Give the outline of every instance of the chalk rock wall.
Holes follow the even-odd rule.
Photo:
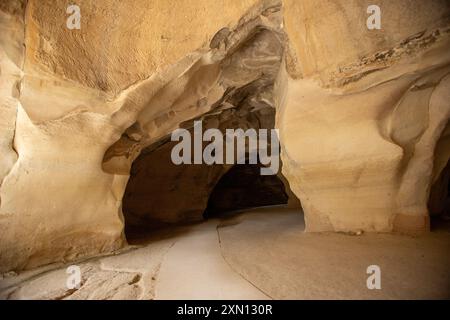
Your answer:
[[[222,61],[233,67],[237,62],[229,61],[232,55],[245,41],[264,29],[277,31],[281,25],[280,4],[276,1],[231,1],[225,5],[219,1],[147,1],[118,3],[114,1],[78,1],[81,11],[81,29],[69,30],[66,26],[68,1],[23,1],[9,0],[1,4],[1,117],[0,208],[0,271],[19,270],[57,261],[63,261],[115,250],[126,244],[123,232],[122,198],[128,180],[131,164],[143,148],[162,139],[183,122],[200,116],[209,111],[233,83],[219,84]],[[260,70],[256,69],[243,75],[251,82],[261,77]]]
[[[0,32],[2,36],[0,38],[0,155],[0,184],[12,168],[17,159],[17,155],[14,149],[13,143],[15,132],[15,124],[18,106],[19,102],[18,99],[20,92],[20,81],[22,77],[22,69],[24,58],[23,46],[24,32],[24,24],[23,17],[25,6],[22,2],[17,2],[9,4],[2,2],[0,6]]]
[[[336,231],[353,232],[358,230],[384,232],[398,231],[413,234],[429,230],[429,217],[427,204],[433,176],[438,176],[448,160],[448,154],[442,153],[441,166],[433,171],[436,145],[442,134],[450,116],[449,20],[450,7],[448,1],[380,1],[382,30],[369,30],[366,26],[366,1],[320,1],[287,1],[285,3],[286,28],[291,40],[291,61],[298,62],[287,66],[288,75],[281,76],[279,88],[285,88],[278,117],[283,151],[284,172],[293,190],[299,197],[305,212],[307,231]]]
[[[271,75],[277,78],[272,95],[282,148],[283,173],[305,210],[307,227],[309,231],[400,231],[413,233],[427,229],[428,219],[427,203],[432,182],[438,180],[446,162],[445,143],[439,142],[449,117],[449,58],[448,0],[421,1],[417,0],[378,1],[382,11],[382,30],[368,30],[365,26],[367,3],[363,1],[250,0],[214,1],[209,0],[97,1],[6,0],[0,5],[0,271],[19,270],[57,261],[64,261],[115,250],[125,244],[122,200],[133,162],[145,148],[161,141],[182,124],[214,111],[240,88],[264,78],[266,65],[277,63],[281,71]],[[81,7],[81,29],[68,30],[66,9],[72,3]],[[277,40],[280,46],[267,45]]]

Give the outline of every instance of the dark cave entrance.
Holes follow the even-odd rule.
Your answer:
[[[125,222],[125,234],[129,243],[136,243],[158,230],[170,228],[175,225],[183,225],[201,222],[205,219],[225,216],[231,217],[243,210],[280,205],[284,205],[292,209],[301,212],[301,206],[299,201],[290,189],[289,184],[281,173],[281,167],[276,175],[261,175],[262,164],[235,164],[231,168],[223,165],[191,165],[187,164],[177,165],[173,164],[170,159],[170,154],[175,142],[166,142],[157,147],[144,150],[141,154],[133,163],[129,179],[122,202],[122,210]]]
[[[237,211],[244,209],[269,206],[274,205],[284,205],[288,203],[289,198],[285,190],[285,187],[281,179],[276,175],[261,175],[260,172],[261,165],[257,164],[237,164],[221,177],[209,196],[207,207],[203,214],[205,219],[223,215],[225,213]]]
[[[450,231],[450,161],[448,161],[445,167],[440,174],[432,186],[428,203],[428,207],[430,214],[430,222],[432,231],[439,230],[445,230]]]
[[[450,164],[448,148],[450,144],[450,123],[448,122],[439,139],[435,147],[434,153],[433,176],[432,186],[429,193],[428,204],[428,209],[430,217],[430,223],[431,231],[445,231],[450,232]]]
[[[227,162],[220,162],[210,165],[203,163],[194,163],[191,156],[191,164],[174,164],[171,158],[171,152],[177,143],[170,139],[171,130],[166,132],[166,122],[177,128],[189,130],[193,134],[195,121],[201,121],[203,129],[218,129],[223,135],[228,130],[270,130],[275,128],[276,105],[284,84],[275,85],[283,65],[285,37],[283,31],[257,25],[243,34],[241,39],[234,34],[223,40],[225,46],[218,54],[219,61],[213,66],[221,69],[220,79],[210,79],[209,69],[192,67],[185,75],[189,75],[188,85],[172,86],[179,96],[168,109],[160,110],[159,118],[147,117],[146,111],[139,115],[138,119],[123,135],[120,141],[111,147],[106,158],[109,172],[114,172],[116,166],[121,167],[123,161],[131,166],[130,175],[123,198],[122,206],[127,240],[131,239],[135,233],[150,234],[153,230],[176,225],[201,222],[206,218],[225,212],[281,204],[295,205],[300,208],[299,201],[291,191],[286,179],[280,174],[271,176],[260,176],[260,165],[234,165]],[[166,136],[150,144],[145,140],[156,133],[147,131],[142,128],[149,128],[157,132],[165,132]],[[277,10],[271,13],[266,17],[281,23],[282,14]],[[141,147],[139,155],[131,161],[130,154],[134,155],[135,146]],[[190,116],[181,118],[178,114],[186,113]],[[246,147],[250,153],[251,142]],[[172,84],[180,81],[177,77]],[[204,91],[202,95],[197,97],[198,93]],[[165,91],[161,89],[163,96]]]

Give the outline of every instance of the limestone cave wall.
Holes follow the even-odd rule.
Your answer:
[[[188,126],[196,119],[208,120],[211,127],[234,125],[266,126],[258,114],[267,112],[275,117],[274,127],[279,129],[283,165],[282,174],[303,206],[308,231],[351,231],[420,233],[429,230],[429,201],[432,184],[441,177],[449,157],[445,134],[450,112],[450,22],[450,6],[448,0],[377,0],[382,10],[382,29],[369,31],[366,26],[368,2],[355,0],[233,0],[228,2],[205,0],[99,1],[5,0],[0,4],[0,271],[18,270],[113,251],[125,244],[122,200],[134,161],[149,156],[158,158],[157,150],[171,146],[163,143],[174,129]],[[66,29],[66,8],[74,2],[81,7],[81,29]],[[220,176],[225,168],[202,170],[196,167],[199,175]],[[164,180],[155,167],[145,167],[155,180]],[[161,198],[161,206],[170,200]],[[162,190],[171,189],[169,182]]]

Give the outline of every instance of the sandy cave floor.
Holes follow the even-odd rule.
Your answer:
[[[353,299],[403,299],[450,298],[450,232],[446,229],[436,230],[425,236],[416,238],[398,235],[378,234],[365,234],[358,236],[332,233],[316,234],[302,232],[304,225],[302,214],[279,206],[250,210],[221,219],[212,219],[199,224],[162,229],[113,255],[93,258],[76,263],[82,270],[82,284],[79,290],[68,290],[66,286],[67,274],[65,265],[52,265],[18,274],[9,274],[0,279],[0,299]],[[381,290],[367,290],[367,266],[376,264],[381,268]]]

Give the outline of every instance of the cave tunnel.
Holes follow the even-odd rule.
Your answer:
[[[191,165],[187,164],[175,165],[171,160],[171,151],[176,143],[167,138],[159,141],[154,145],[144,145],[141,153],[132,163],[129,180],[124,194],[122,209],[124,216],[127,240],[134,229],[152,230],[155,226],[197,222],[223,213],[250,208],[291,203],[295,197],[281,173],[271,176],[260,176],[260,165],[215,164],[211,165],[201,164]],[[204,128],[217,128],[223,133],[229,129],[262,129],[269,130],[275,128],[276,101],[280,93],[275,84],[281,69],[284,52],[284,37],[282,32],[256,26],[253,31],[241,39],[222,59],[217,67],[221,69],[220,79],[215,83],[213,92],[220,91],[221,98],[213,103],[206,112],[178,123],[176,127],[192,130],[194,121],[201,121]],[[137,131],[140,137],[146,137],[148,133],[137,130],[146,127],[147,120],[144,112],[136,124],[126,131],[116,147],[112,146],[110,154],[114,155],[115,148],[121,150],[123,145],[134,145]],[[201,67],[196,74],[196,79],[210,79]],[[206,98],[202,98],[190,110],[203,106]],[[151,128],[165,126],[161,121],[147,126]],[[188,96],[190,86],[184,86]],[[170,114],[163,118],[169,120]],[[188,99],[182,103],[189,104]]]
[[[133,238],[149,234],[154,230],[181,224],[198,223],[210,218],[220,218],[230,214],[237,214],[244,209],[249,209],[278,205],[288,205],[295,196],[290,189],[286,179],[279,173],[275,175],[261,175],[262,164],[237,164],[230,166],[214,164],[188,165],[190,164],[175,165],[170,160],[170,152],[174,146],[174,142],[167,142],[154,149],[144,150],[140,156],[134,161],[123,199],[123,211],[125,223],[125,233],[128,240],[133,242]]]
[[[283,183],[277,175],[261,175],[260,172],[261,165],[257,164],[237,164],[224,174],[214,188],[209,197],[207,207],[203,215],[204,218],[210,218],[223,215],[227,213],[239,210],[266,206],[287,204],[289,199]]]
[[[429,194],[428,205],[428,209],[430,216],[430,226],[432,231],[445,231],[450,232],[450,163],[449,159],[450,155],[449,151],[450,139],[450,122],[447,123],[435,147],[434,154],[433,175],[431,188]]]
[[[429,198],[428,207],[430,214],[431,231],[440,230],[445,230],[450,232],[450,161],[448,161],[445,167],[435,181],[431,189]]]

